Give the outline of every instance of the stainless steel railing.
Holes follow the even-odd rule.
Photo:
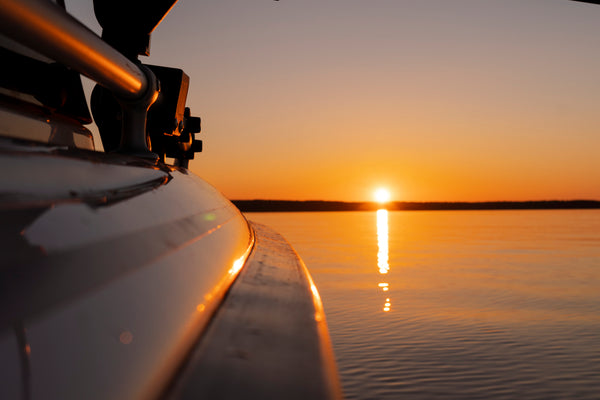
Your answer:
[[[134,100],[144,96],[148,88],[148,79],[142,70],[119,52],[107,44],[93,32],[67,13],[62,8],[47,0],[0,0],[0,33],[36,51],[77,71],[110,90],[121,98]]]

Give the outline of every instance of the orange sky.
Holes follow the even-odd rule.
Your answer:
[[[483,201],[487,200],[600,199],[600,6],[560,0],[535,1],[419,0],[246,1],[180,1],[153,34],[151,57],[143,62],[183,68],[191,78],[188,106],[203,119],[204,152],[191,163],[191,169],[233,199],[313,199],[354,201],[371,200],[374,188],[387,185],[397,201]],[[67,8],[88,22],[85,9],[67,2]]]

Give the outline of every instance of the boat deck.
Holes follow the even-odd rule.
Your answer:
[[[341,391],[322,306],[318,293],[302,261],[283,237],[271,229],[263,225],[252,223],[255,234],[255,248],[202,339],[191,356],[183,374],[171,392],[172,398],[185,399],[194,398],[229,399],[248,398],[273,399],[332,399],[341,398]]]

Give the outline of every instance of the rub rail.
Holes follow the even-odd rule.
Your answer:
[[[107,44],[94,33],[54,3],[46,0],[0,0],[0,32],[7,37],[58,62],[62,63],[95,81],[108,89],[121,98],[135,100],[144,96],[148,86],[148,79],[141,69],[119,52]]]

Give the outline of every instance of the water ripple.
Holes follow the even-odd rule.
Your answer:
[[[600,391],[600,246],[600,210],[573,211],[434,212],[389,212],[385,237],[378,235],[376,213],[319,213],[298,215],[282,214],[272,215],[264,221],[282,232],[304,258],[321,292],[345,394],[348,399],[598,399]],[[388,250],[386,272],[383,276],[378,261],[384,259]],[[383,292],[378,283],[387,283],[388,292]],[[385,303],[392,304],[388,313],[382,310]]]

